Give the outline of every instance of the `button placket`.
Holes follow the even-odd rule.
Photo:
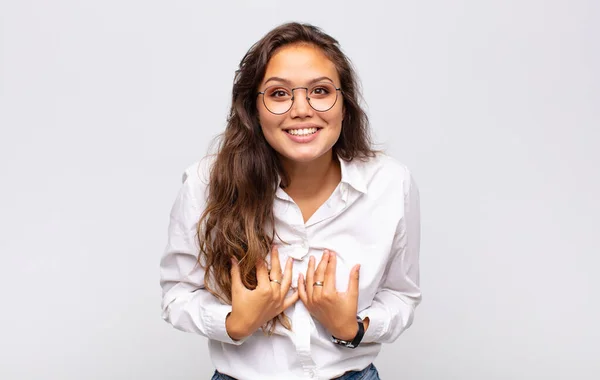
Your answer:
[[[317,373],[315,369],[308,369],[307,367],[306,371],[307,375],[311,378],[317,378]]]
[[[293,317],[292,323],[296,328],[296,332],[294,342],[299,360],[305,373],[310,376],[310,371],[315,369],[316,365],[312,359],[310,346],[311,334],[311,318],[308,311],[303,304],[297,304]]]

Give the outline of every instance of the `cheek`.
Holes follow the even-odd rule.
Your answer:
[[[272,114],[267,111],[265,112],[259,112],[259,124],[261,128],[263,135],[267,141],[272,147],[276,143],[278,139],[278,135],[282,118]]]
[[[338,102],[331,111],[327,113],[328,121],[333,124],[341,124],[342,120],[343,122],[345,109],[343,102],[340,102],[340,99],[338,99]]]
[[[273,116],[270,113],[260,107],[259,106],[258,113],[258,120],[260,125],[262,129],[266,132],[273,123],[272,118],[269,116]]]
[[[341,109],[336,112],[329,115],[327,115],[327,122],[331,125],[341,128],[342,122],[344,118],[344,115],[342,110]]]
[[[263,131],[267,133],[271,133],[273,130],[277,129],[280,123],[281,122],[279,118],[271,114],[268,115],[264,114],[260,114],[259,117],[259,122]]]

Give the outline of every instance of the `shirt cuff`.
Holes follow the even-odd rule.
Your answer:
[[[219,305],[217,306],[213,306],[214,310],[211,310],[211,313],[205,316],[205,320],[207,331],[207,335],[209,339],[217,340],[218,341],[235,345],[240,345],[249,337],[245,337],[239,340],[233,340],[228,334],[226,328],[226,318],[232,309],[230,305]]]
[[[377,308],[370,307],[358,313],[358,316],[362,319],[369,318],[369,324],[367,330],[366,330],[361,343],[372,343],[377,341],[383,336],[384,332],[388,330],[388,318],[385,311]]]

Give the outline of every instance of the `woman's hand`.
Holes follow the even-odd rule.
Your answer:
[[[304,277],[300,274],[298,289],[300,298],[312,315],[335,337],[344,340],[352,340],[358,332],[358,325],[356,319],[358,303],[359,283],[359,273],[360,265],[355,265],[351,271],[347,291],[342,293],[336,290],[336,253],[325,250],[318,266],[315,271],[315,257],[310,257],[305,281]]]
[[[250,290],[243,285],[237,261],[233,260],[231,272],[232,280],[232,312],[226,317],[226,331],[233,340],[239,340],[251,334],[266,323],[271,320],[298,300],[298,292],[296,291],[290,296],[285,298],[291,285],[292,271],[292,259],[288,257],[283,278],[279,259],[278,248],[274,246],[271,253],[271,272],[270,277],[264,260],[260,259],[257,264],[257,286],[254,290]]]

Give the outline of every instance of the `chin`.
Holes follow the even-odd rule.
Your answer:
[[[296,150],[294,151],[285,150],[279,154],[286,159],[294,162],[301,163],[308,163],[313,161],[319,158],[328,153],[330,149],[329,150],[325,149],[326,150],[310,151],[304,151],[304,152]]]

